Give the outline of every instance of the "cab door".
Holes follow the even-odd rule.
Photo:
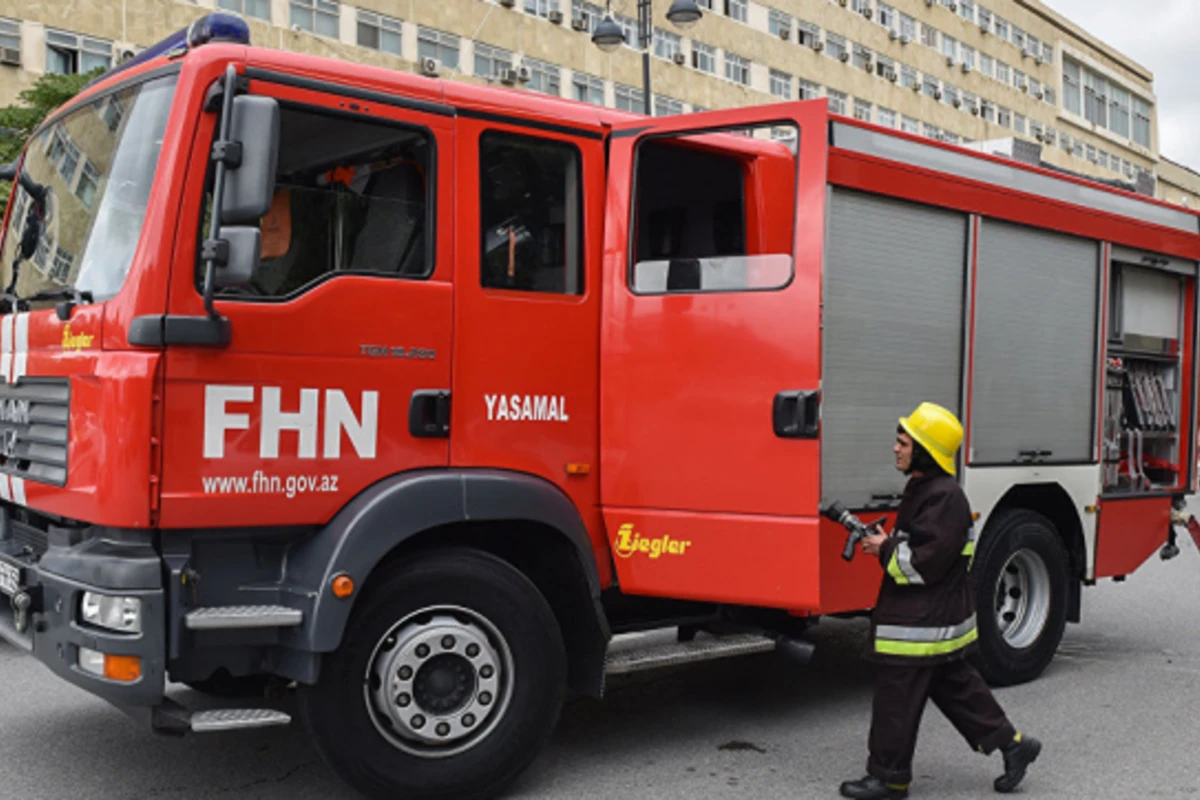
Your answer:
[[[257,71],[249,83],[249,92],[274,97],[280,102],[280,140],[274,204],[260,222],[263,254],[250,286],[218,292],[214,308],[230,322],[232,339],[225,347],[167,341],[163,411],[162,526],[323,524],[363,489],[391,474],[448,464],[446,401],[450,386],[453,234],[452,191],[453,116],[433,101],[363,92],[351,88]],[[202,317],[201,209],[212,188],[211,150],[217,112],[204,112],[193,151],[185,214],[174,262],[167,331],[172,317]]]
[[[821,101],[702,113],[616,126],[612,132],[604,274],[606,292],[602,328],[602,504],[620,584],[624,592],[789,608],[815,608],[819,603],[820,325],[822,252],[826,177],[825,104]]]

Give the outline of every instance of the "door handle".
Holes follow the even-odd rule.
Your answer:
[[[446,390],[418,390],[413,392],[410,402],[409,417],[409,433],[416,438],[445,438],[449,436],[450,414],[450,392]]]
[[[782,438],[805,439],[818,438],[820,430],[820,390],[794,390],[781,392],[775,396],[773,406],[773,423],[775,436]]]

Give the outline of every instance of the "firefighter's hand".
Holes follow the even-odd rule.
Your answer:
[[[877,556],[880,552],[882,544],[887,541],[888,537],[882,533],[877,534],[863,538],[862,543],[863,552],[869,555]]]

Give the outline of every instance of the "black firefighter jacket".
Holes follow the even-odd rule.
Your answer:
[[[882,546],[879,557],[885,573],[872,618],[869,659],[879,662],[915,666],[928,666],[963,657],[977,638],[974,603],[968,572],[973,559],[975,534],[969,502],[953,477],[941,474],[933,476],[912,477],[906,485],[893,532]]]

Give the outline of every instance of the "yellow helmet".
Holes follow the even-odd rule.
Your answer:
[[[963,429],[961,424],[952,412],[939,405],[929,402],[922,402],[910,416],[899,418],[899,423],[910,436],[927,450],[938,465],[952,476],[956,474],[954,458],[955,454],[963,439]]]

